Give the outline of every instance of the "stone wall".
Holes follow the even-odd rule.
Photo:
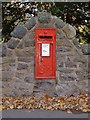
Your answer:
[[[64,23],[63,21],[55,16],[53,16],[49,13],[39,13],[37,17],[33,17],[30,19],[24,24],[20,24],[15,27],[15,28],[11,33],[11,39],[6,43],[2,44],[1,48],[0,46],[0,51],[2,51],[0,55],[1,58],[2,56],[2,61],[0,64],[2,64],[2,92],[3,96],[20,96],[24,95],[28,96],[29,95],[34,95],[32,94],[39,96],[46,94],[52,95],[55,96],[74,95],[78,95],[82,90],[86,92],[87,92],[88,82],[88,71],[87,58],[81,51],[80,45],[76,44],[77,46],[73,44],[76,43],[76,31],[74,27],[73,27],[69,24]],[[56,80],[35,80],[34,75],[34,53],[35,45],[34,47],[35,37],[35,28],[45,28],[47,27],[52,28],[56,28],[57,33],[56,44],[56,59],[57,67],[56,65],[57,70],[56,72],[57,76]]]

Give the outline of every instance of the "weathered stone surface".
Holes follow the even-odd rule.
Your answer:
[[[34,40],[25,40],[24,43],[24,47],[29,47],[34,46]]]
[[[24,81],[28,83],[34,83],[35,82],[34,77],[34,73],[30,73],[30,75],[26,77],[25,77]]]
[[[33,17],[25,23],[25,27],[29,30],[35,26],[36,22],[35,18]]]
[[[12,83],[8,86],[13,89],[11,90],[14,92],[14,96],[18,95],[16,96],[21,96],[25,95],[23,96],[31,95],[33,92],[34,84],[30,84],[23,81],[22,82],[20,81],[13,81],[15,82],[10,82]]]
[[[7,49],[5,44],[4,44],[0,46],[0,57],[5,57],[7,54]]]
[[[50,13],[42,12],[38,14],[38,21],[41,23],[49,23],[51,20],[51,14]]]
[[[41,97],[46,95],[43,91],[39,91],[35,90],[33,93],[34,96],[37,97]]]
[[[85,92],[87,90],[85,89],[89,87],[89,86],[88,82],[89,84],[89,81],[84,79],[85,80],[77,81],[75,85],[81,90]]]
[[[77,66],[78,65],[74,62],[68,61],[64,64],[66,64],[66,67],[72,68],[76,68]]]
[[[17,39],[11,38],[7,43],[7,47],[11,49],[15,49],[20,41]]]
[[[27,32],[27,34],[23,37],[23,41],[24,47],[30,47],[34,46],[35,38],[35,31],[30,31],[32,32]]]
[[[66,24],[63,28],[63,30],[66,34],[69,39],[71,39],[75,37],[76,36],[76,32],[75,28],[70,25],[71,24]]]
[[[73,69],[67,68],[62,68],[61,67],[60,72],[65,74],[69,74],[73,72]]]
[[[31,47],[28,49],[15,49],[16,56],[19,57],[29,57],[34,55],[34,47],[31,48]]]
[[[64,48],[68,47],[66,48],[71,49],[72,48],[73,50],[73,45],[70,40],[69,42],[67,38],[61,38],[63,39],[58,38],[57,41],[56,45],[57,43],[57,47],[66,47]]]
[[[18,65],[17,70],[21,70],[29,68],[28,67],[28,65],[23,63],[18,63]]]
[[[82,45],[82,50],[83,54],[88,55],[90,55],[90,44],[84,44],[86,45]]]
[[[14,91],[13,93],[12,88],[6,87],[7,88],[2,88],[2,96],[15,96]]]
[[[55,25],[50,23],[52,22],[50,21],[48,22],[51,22],[47,24],[45,23],[38,23],[36,27],[37,28],[55,28]]]
[[[90,68],[90,65],[89,67],[88,63],[84,63],[84,64],[80,62],[81,63],[78,63],[80,68],[82,69],[86,69]]]
[[[14,49],[7,49],[7,58],[15,58],[16,56],[15,55],[15,51],[12,50]]]
[[[78,43],[77,39],[73,39],[73,41],[74,45],[78,48],[81,48],[81,46],[79,42]]]
[[[10,57],[12,58],[8,58],[8,63],[10,67],[10,69],[11,69],[15,68],[16,64],[16,58],[12,57],[14,58]]]
[[[66,56],[64,54],[60,54],[60,52],[57,52],[56,55],[56,60],[58,65],[60,62],[65,62],[66,60]],[[59,56],[61,57],[58,57]]]
[[[22,79],[22,82],[24,80],[26,71],[25,70],[24,68],[23,73],[21,70],[19,71],[20,70],[16,71],[16,75],[15,76],[20,79]]]
[[[75,62],[79,62],[84,63],[86,62],[85,58],[80,56],[76,56],[78,57],[75,57],[73,61]],[[80,60],[80,58],[81,58],[81,59]]]
[[[88,73],[82,72],[84,71],[77,70],[76,73],[78,77],[79,81],[80,80],[88,79]]]
[[[65,25],[64,21],[60,19],[57,19],[55,24],[57,28],[63,28]]]
[[[57,28],[56,31],[57,36],[56,34],[57,38],[56,40],[58,41],[58,38],[60,40],[61,39],[65,39],[66,37],[66,35],[64,31],[62,31],[62,29]]]
[[[13,71],[2,71],[2,81],[11,81],[14,75]]]
[[[59,68],[63,67],[64,63],[62,62],[57,65],[57,70],[59,66]]]
[[[57,52],[69,52],[71,49],[68,47],[61,47],[63,46],[57,48]]]
[[[11,31],[11,36],[18,38],[21,38],[19,39],[23,38],[27,31],[27,29],[23,26],[25,25],[20,24],[18,25],[17,25],[13,31],[12,33]]]
[[[61,81],[60,85],[57,85],[56,88],[56,92],[58,96],[72,96],[70,95],[76,96],[80,94],[80,90],[79,89],[74,83],[70,82],[68,83],[67,81],[66,83],[62,82]]]
[[[23,62],[31,62],[31,61],[30,57],[18,57],[18,61]]]
[[[38,95],[39,96],[48,94],[48,95],[52,96],[56,96],[55,91],[55,81],[46,80],[46,81],[37,82],[35,85],[34,89],[34,93],[36,97]]]
[[[23,49],[24,47],[23,41],[20,41],[20,42],[17,46],[18,49]]]

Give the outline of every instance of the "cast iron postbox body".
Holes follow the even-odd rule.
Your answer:
[[[56,29],[46,28],[42,29],[44,28],[38,28],[37,30],[36,28],[35,37],[35,78],[43,78],[43,79],[45,78],[49,79],[50,78],[55,79],[56,77]]]

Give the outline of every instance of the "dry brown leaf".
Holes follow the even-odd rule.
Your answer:
[[[82,109],[83,112],[88,112],[88,109]]]
[[[22,109],[24,108],[29,109],[37,109],[52,110],[58,110],[56,109],[63,110],[67,110],[68,113],[71,113],[71,111],[75,111],[76,109],[76,111],[89,112],[90,110],[90,108],[88,106],[88,102],[90,98],[90,96],[88,96],[85,94],[81,94],[75,97],[52,97],[46,94],[45,96],[41,97],[30,96],[24,97],[26,96],[20,97],[3,97],[2,100],[2,109],[15,109],[13,108]]]
[[[67,113],[73,113],[69,110],[67,110]]]
[[[12,105],[10,105],[10,109],[13,109],[15,107]]]
[[[0,105],[0,113],[2,110],[2,105]]]

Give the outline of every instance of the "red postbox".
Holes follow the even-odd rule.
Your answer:
[[[38,28],[37,30],[36,28],[35,35],[35,78],[41,78],[45,79],[45,78],[49,79],[50,78],[55,79],[56,77],[56,29],[52,28],[54,29],[48,28]]]

